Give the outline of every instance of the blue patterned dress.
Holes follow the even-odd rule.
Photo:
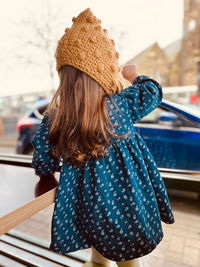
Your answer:
[[[115,127],[113,132],[121,136],[130,131],[129,135],[122,139],[112,137],[112,142],[107,156],[96,160],[90,156],[84,167],[74,167],[67,162],[63,162],[61,170],[52,219],[51,238],[50,250],[63,254],[89,248],[93,246],[104,256],[113,261],[124,261],[143,256],[155,249],[164,236],[161,221],[167,224],[171,224],[175,222],[164,183],[153,158],[147,146],[135,129],[134,124],[155,109],[160,103],[162,99],[162,88],[156,81],[143,74],[136,78],[131,86],[107,98],[107,106],[110,118]],[[51,151],[52,147],[48,138],[49,127],[47,122],[48,118],[46,114],[33,140],[34,151],[32,163],[37,175],[48,175],[54,173],[59,165],[59,161],[53,156]],[[112,98],[120,109],[113,104]]]

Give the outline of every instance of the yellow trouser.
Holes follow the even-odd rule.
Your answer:
[[[91,246],[92,252],[91,261],[95,263],[100,263],[98,264],[106,265],[106,267],[112,267],[112,261],[108,259],[103,256],[92,246],[92,248]],[[138,258],[130,260],[121,262],[116,262],[116,264],[120,267],[142,267],[142,266],[140,262],[139,258]]]

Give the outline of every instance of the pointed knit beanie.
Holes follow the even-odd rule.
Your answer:
[[[94,16],[90,8],[88,8],[80,13],[77,17],[73,17],[72,21],[73,21],[71,28],[66,28],[65,33],[58,42],[55,57],[56,55],[56,66],[57,72],[63,65],[70,65],[82,71],[87,74],[99,83],[109,95],[122,90],[123,88],[123,84],[119,66],[118,62],[119,54],[116,50],[114,40],[110,39],[106,29],[102,29],[101,25],[101,21]]]

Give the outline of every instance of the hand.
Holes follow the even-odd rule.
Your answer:
[[[137,76],[138,76],[137,69],[137,68],[135,64],[131,65],[128,65],[124,66],[121,73],[122,73],[122,75],[124,78],[132,83]]]
[[[47,192],[52,189],[53,189],[59,185],[59,184],[56,179],[53,173],[52,175],[40,176],[40,181],[36,184],[34,193],[35,197],[37,197]]]

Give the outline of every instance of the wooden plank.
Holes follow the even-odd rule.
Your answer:
[[[16,261],[11,259],[8,257],[1,255],[0,256],[0,266],[13,267],[13,266],[16,267],[26,267],[28,266],[17,262]]]
[[[26,266],[39,267],[49,267],[55,266],[59,267],[64,265],[62,265],[54,263],[52,263],[52,261],[39,256],[29,252],[6,243],[0,242],[0,248],[1,254],[7,257],[9,257],[15,261],[19,262],[26,265]]]
[[[0,237],[0,248],[4,248],[4,245],[9,245],[14,246],[16,250],[19,249],[26,252],[32,254],[30,255],[35,255],[35,257],[39,257],[45,260],[47,260],[51,262],[51,266],[74,266],[78,265],[79,266],[85,262],[84,260],[80,260],[73,255],[73,251],[72,253],[68,253],[65,255],[61,255],[57,253],[53,252],[49,250],[49,245],[47,248],[43,248],[37,245],[38,244],[33,244],[23,240],[17,239],[19,238],[12,237],[6,234],[1,236]],[[89,260],[90,255],[88,253],[87,257],[88,256],[87,260]]]
[[[21,240],[24,242],[29,243],[42,248],[49,249],[49,241],[46,240],[29,234],[15,229],[12,229],[4,235],[0,236],[0,239],[1,241],[2,237],[8,236],[6,237],[13,237],[17,240]],[[90,253],[86,252],[83,250],[80,250],[76,251],[67,253],[67,257],[68,256],[77,260],[78,261],[83,262],[90,261]],[[63,255],[60,255],[56,253],[54,253],[54,260],[61,259],[63,260]]]
[[[57,188],[56,186],[55,188],[47,192],[28,203],[20,207],[4,216],[0,218],[0,235],[4,234],[8,231],[32,216],[41,210],[47,207],[56,201],[55,200],[55,199]]]

